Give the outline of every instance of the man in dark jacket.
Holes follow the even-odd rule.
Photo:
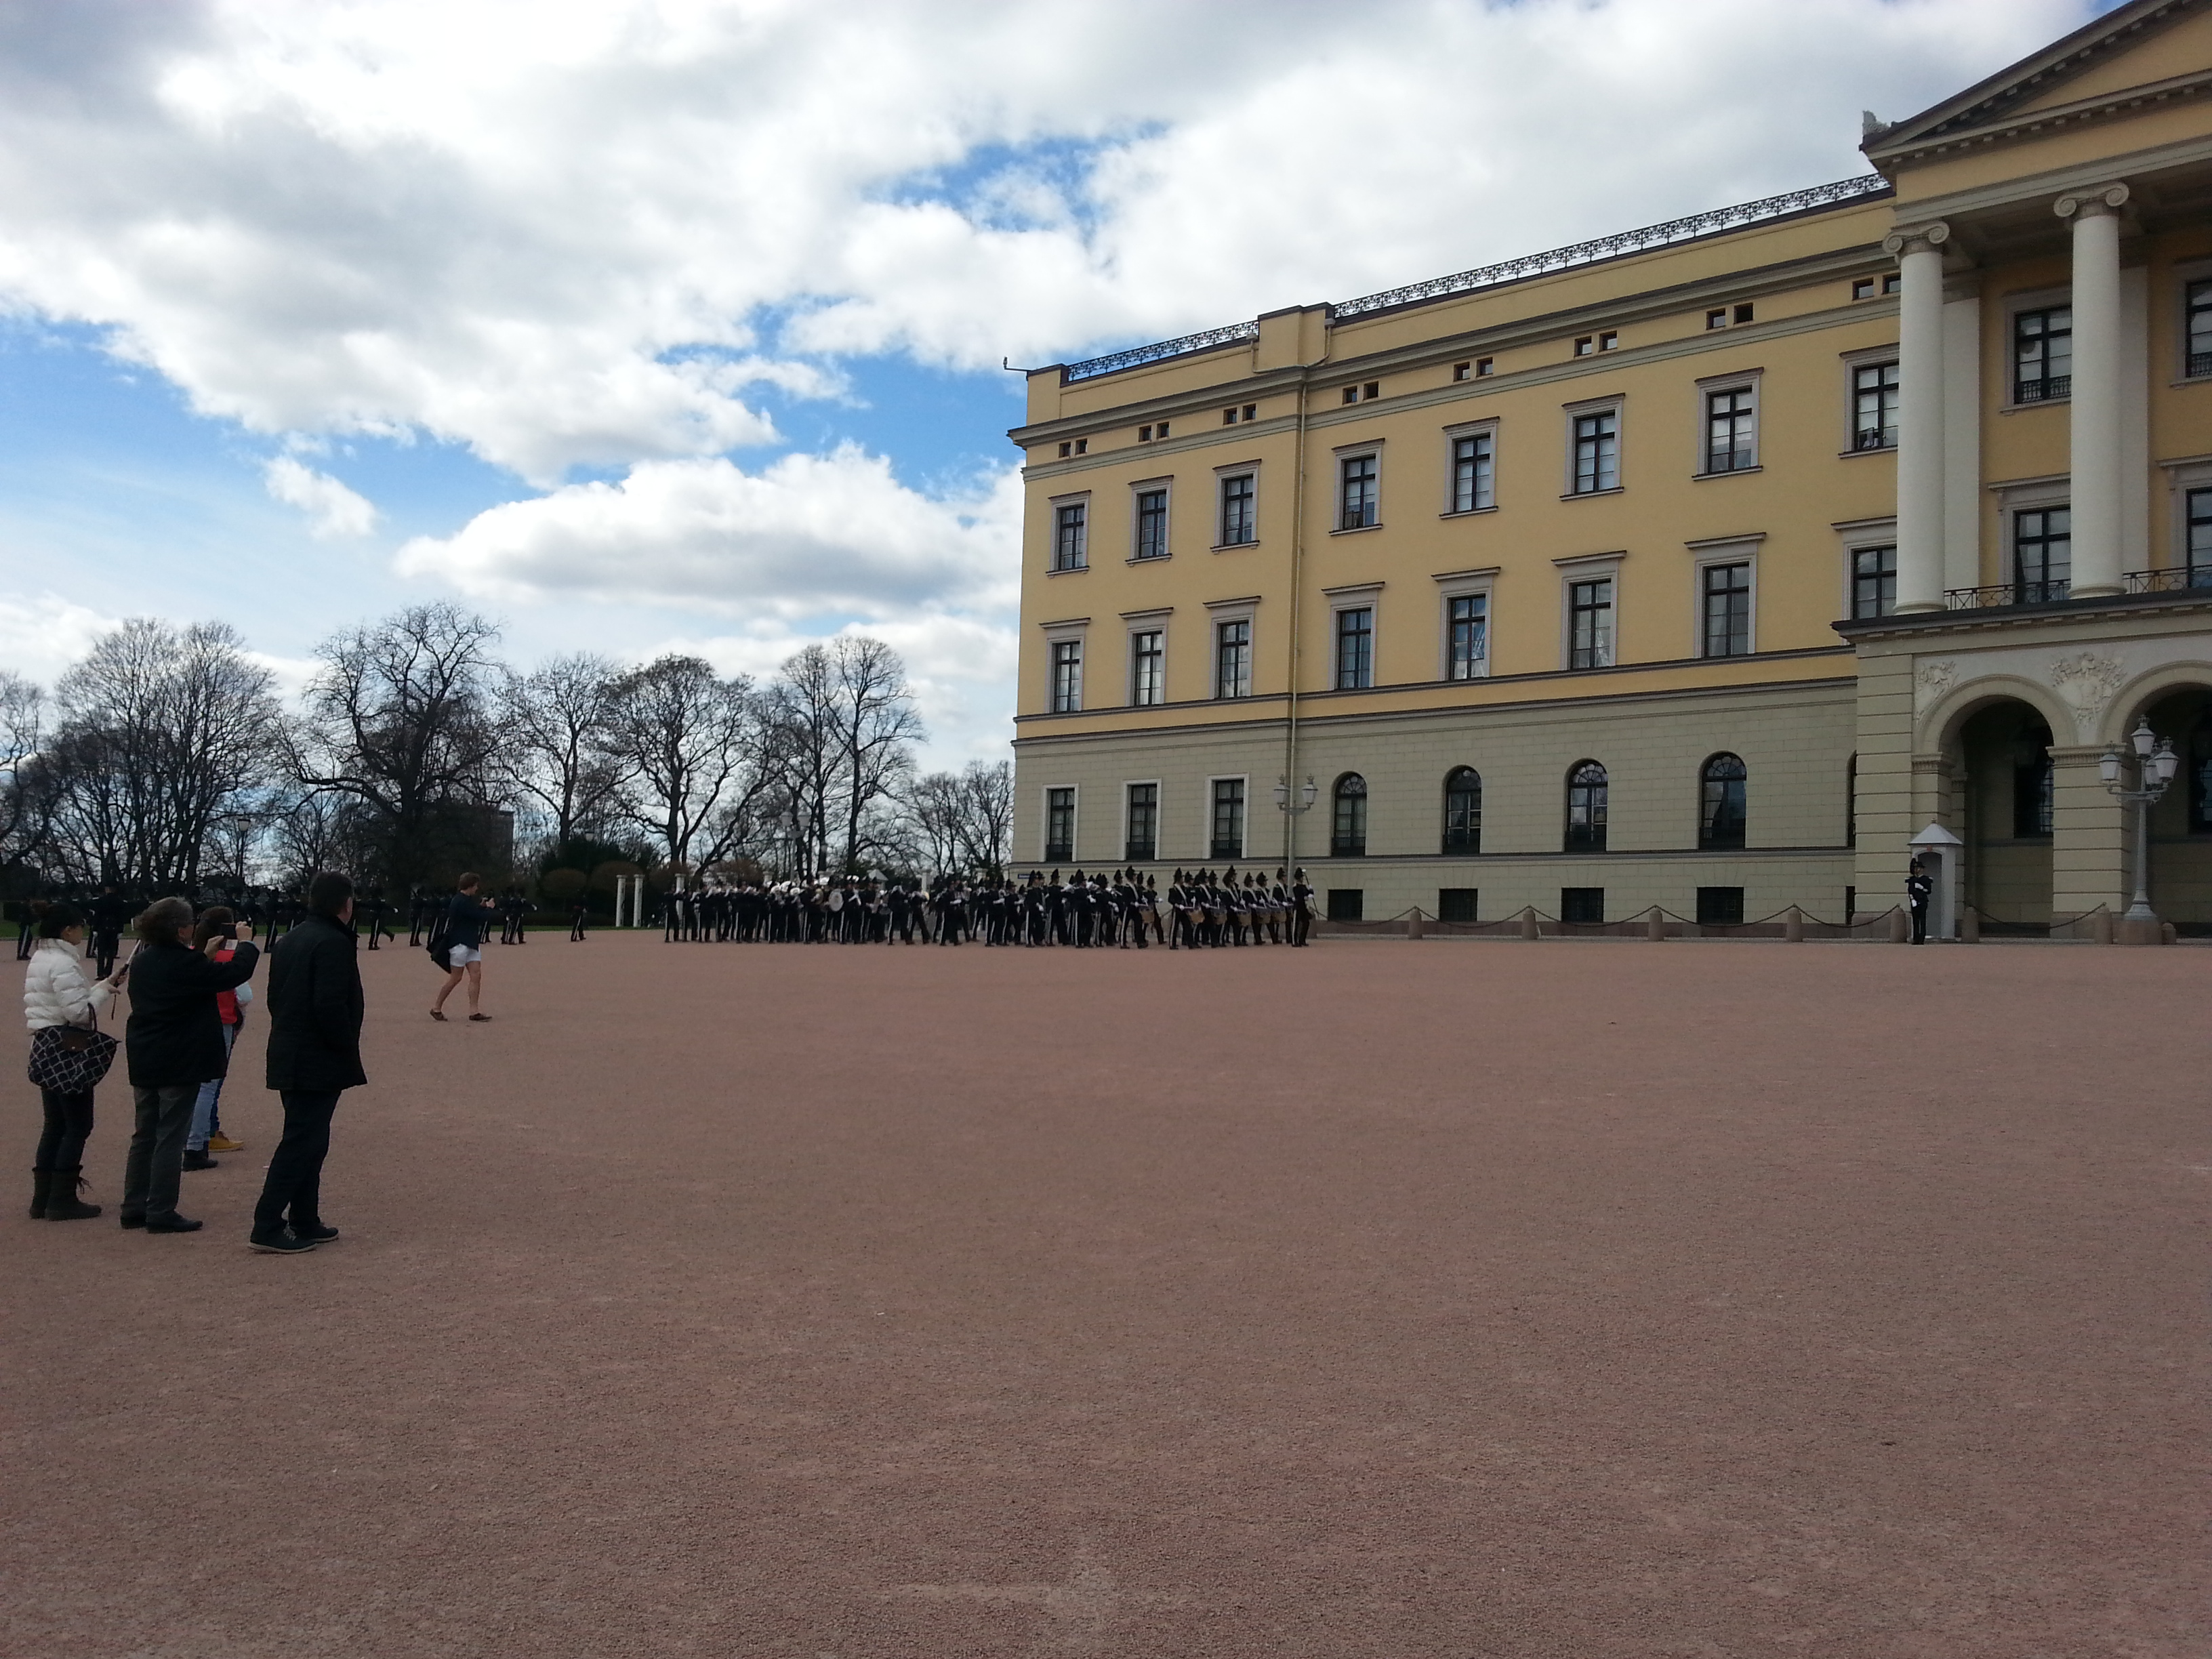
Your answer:
[[[136,1109],[136,1124],[128,1154],[120,1217],[124,1228],[144,1227],[149,1233],[191,1232],[203,1225],[176,1212],[185,1146],[201,1083],[225,1075],[228,1058],[216,994],[245,982],[253,972],[259,953],[251,943],[240,943],[228,963],[217,963],[211,954],[228,942],[222,934],[210,939],[204,952],[189,945],[193,908],[181,897],[156,900],[134,924],[143,944],[128,965],[131,1010],[125,1029],[125,1049]]]
[[[309,890],[307,918],[272,950],[268,997],[267,1087],[281,1093],[285,1121],[257,1205],[249,1243],[260,1253],[298,1253],[337,1238],[337,1230],[323,1224],[319,1206],[320,1172],[328,1150],[331,1122],[342,1091],[367,1083],[359,1054],[364,1003],[353,927],[354,890],[349,877],[326,871],[315,876]]]

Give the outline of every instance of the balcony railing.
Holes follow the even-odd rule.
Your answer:
[[[1756,465],[1755,451],[1748,447],[1720,447],[1708,450],[1705,458],[1705,471],[1708,475],[1751,470]]]
[[[1151,839],[1133,839],[1125,842],[1125,862],[1152,862],[1155,857],[1156,842]]]
[[[2151,593],[2180,592],[2194,589],[2212,589],[2212,565],[2128,572],[2123,578],[2129,593]]]
[[[1853,447],[1855,451],[1863,452],[1893,448],[1897,446],[1898,430],[1894,425],[1856,430],[1853,435]]]
[[[2191,352],[2187,356],[2185,373],[2188,377],[2212,376],[2212,352]]]
[[[2070,582],[2063,579],[2053,580],[2026,581],[1946,590],[1944,597],[1947,610],[1970,610],[2063,601],[2069,598]]]
[[[2016,404],[2026,404],[2067,398],[2070,397],[2070,374],[2033,379],[2020,379],[2015,381],[2014,401]]]

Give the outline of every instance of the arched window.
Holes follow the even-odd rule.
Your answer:
[[[1743,762],[1733,754],[1721,753],[1709,758],[1701,770],[1701,795],[1698,844],[1701,850],[1741,849],[1745,844],[1747,772]]]
[[[1605,768],[1595,761],[1587,760],[1575,763],[1567,775],[1565,850],[1568,852],[1602,852],[1607,848],[1607,776]]]
[[[1331,853],[1333,857],[1354,857],[1364,855],[1367,828],[1367,787],[1362,775],[1352,772],[1339,777],[1333,790],[1333,816]]]
[[[1460,767],[1449,773],[1444,784],[1443,849],[1443,854],[1480,854],[1483,789],[1479,773],[1471,768]]]
[[[1849,847],[1856,847],[1856,793],[1857,774],[1857,757],[1855,752],[1850,757],[1847,766],[1845,843]]]

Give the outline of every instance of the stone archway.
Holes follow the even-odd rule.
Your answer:
[[[2180,770],[2164,798],[2151,808],[2148,897],[2157,915],[2185,933],[2212,934],[2212,671],[2193,677],[2169,672],[2132,690],[2137,694],[2115,707],[2111,728],[2113,741],[2123,745],[2138,721],[2146,720],[2154,733],[2171,740],[2181,758]],[[2128,837],[2128,877],[2132,884],[2134,839]]]
[[[1943,747],[1956,804],[1954,830],[1966,846],[1961,899],[1978,910],[1985,930],[2041,934],[2053,921],[2053,863],[2056,816],[2054,744],[2059,741],[2044,712],[2023,699],[1998,696],[1986,699],[1956,720]]]

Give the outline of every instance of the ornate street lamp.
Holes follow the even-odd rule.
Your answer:
[[[1294,792],[1285,775],[1279,775],[1273,790],[1275,803],[1285,816],[1284,860],[1286,866],[1295,865],[1295,824],[1297,817],[1314,806],[1318,793],[1317,785],[1310,775]]]
[[[2100,775],[2109,793],[2136,807],[2137,826],[2134,896],[2124,921],[2155,924],[2157,919],[2148,901],[2150,807],[2162,797],[2179,770],[2179,758],[2169,739],[2159,738],[2150,730],[2145,716],[2128,738],[2135,763],[2136,786],[2130,789],[2124,781],[2124,768],[2129,757],[2117,745],[2108,748],[2100,761]]]

